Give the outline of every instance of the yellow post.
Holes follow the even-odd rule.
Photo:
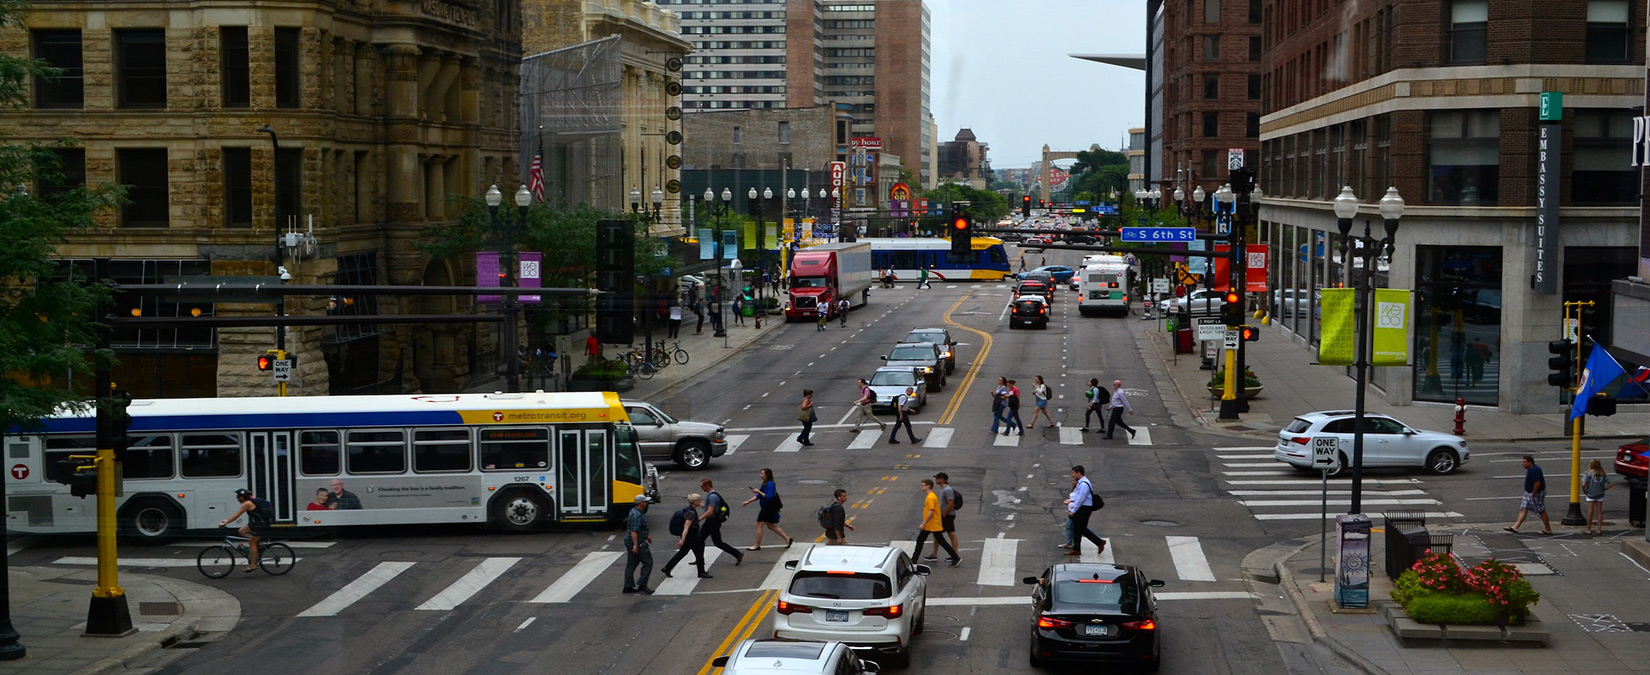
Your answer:
[[[1570,475],[1570,503],[1578,506],[1580,502],[1581,454],[1580,446],[1582,429],[1580,417],[1571,418],[1572,434],[1571,454],[1572,468]]]
[[[119,586],[116,543],[115,490],[116,465],[113,448],[98,448],[94,462],[97,478],[97,493],[96,497],[98,569],[97,585],[94,591],[94,597],[112,598],[124,596],[124,590]]]
[[[1236,350],[1225,349],[1225,376],[1223,384],[1222,400],[1236,400],[1235,390],[1239,385],[1236,362]]]

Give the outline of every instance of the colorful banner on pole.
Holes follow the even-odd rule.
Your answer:
[[[1244,291],[1252,293],[1263,293],[1267,291],[1267,257],[1269,252],[1267,245],[1250,244],[1245,246],[1245,274]],[[1219,291],[1225,291],[1230,287],[1230,258],[1211,258],[1212,271],[1207,284],[1208,288]],[[1219,253],[1231,250],[1228,244],[1216,244],[1214,250]]]
[[[1399,289],[1374,289],[1374,310],[1371,326],[1372,351],[1371,364],[1375,366],[1405,366],[1410,364],[1410,334],[1413,300],[1413,291]]]
[[[700,260],[714,260],[716,257],[716,242],[711,229],[708,228],[698,229],[698,241],[700,249]]]
[[[1346,288],[1321,288],[1320,306],[1321,310],[1320,337],[1318,363],[1322,365],[1353,365],[1356,348],[1355,303],[1356,289]]]
[[[542,254],[535,252],[519,252],[517,256],[516,287],[525,288],[541,288]],[[476,264],[477,270],[477,286],[496,288],[501,286],[501,254],[493,251],[477,252]],[[482,303],[500,302],[502,297],[498,295],[477,295],[477,302]],[[518,296],[518,303],[541,303],[541,296]]]

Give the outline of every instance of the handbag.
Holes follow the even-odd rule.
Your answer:
[[[800,422],[804,422],[805,423],[814,421],[816,419],[812,408],[800,410],[796,419]]]
[[[1092,499],[1093,503],[1090,509],[1096,511],[1103,509],[1105,503],[1103,498],[1098,495],[1092,495]]]

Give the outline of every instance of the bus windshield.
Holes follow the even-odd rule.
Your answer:
[[[622,482],[637,484],[642,484],[642,463],[640,457],[636,431],[628,425],[623,425],[616,428],[615,471],[615,479]]]

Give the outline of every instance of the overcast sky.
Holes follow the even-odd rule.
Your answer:
[[[1134,0],[926,0],[931,13],[931,103],[941,142],[952,140],[961,127],[971,128],[980,141],[990,145],[989,158],[994,169],[1025,167],[1039,159],[1045,142],[1055,150],[1083,150],[1094,144],[1116,151],[1126,144],[1126,129],[1144,126],[1144,72],[1072,58],[1072,53],[1143,54],[1145,49],[1145,1]]]

